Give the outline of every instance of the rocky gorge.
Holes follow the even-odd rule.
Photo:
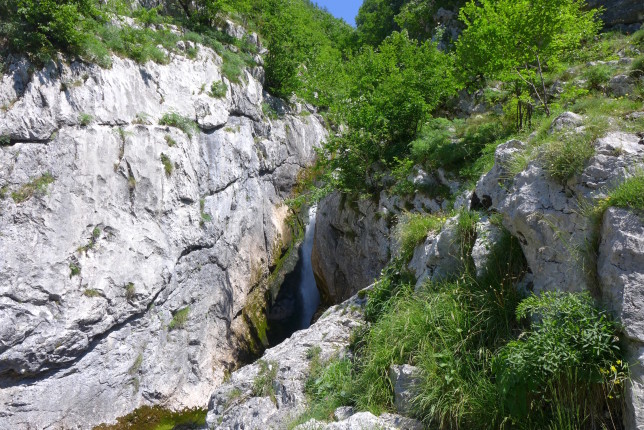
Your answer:
[[[486,135],[485,130],[514,121],[513,95],[496,82],[471,94],[463,89],[445,104],[448,126],[436,132],[453,152],[469,138],[484,141],[477,167],[457,169],[434,160],[416,164],[403,174],[372,169],[384,178],[376,193],[329,190],[318,200],[294,206],[294,197],[322,183],[315,164],[327,146],[348,131],[326,110],[293,95],[288,101],[270,93],[275,63],[260,36],[227,19],[222,24],[226,49],[182,39],[170,48],[157,46],[166,60],[139,62],[111,52],[108,68],[79,57],[60,54],[43,64],[20,54],[7,57],[0,80],[0,429],[121,429],[392,429],[459,428],[459,421],[435,421],[419,414],[419,387],[428,382],[419,355],[403,349],[378,377],[389,393],[384,407],[366,407],[336,386],[356,384],[371,331],[382,313],[402,314],[394,300],[428,301],[428,291],[467,289],[468,282],[483,283],[500,262],[520,257],[518,276],[505,279],[520,298],[586,292],[619,328],[608,336],[624,354],[628,376],[614,378],[625,385],[613,429],[644,430],[644,222],[640,208],[614,202],[615,191],[644,173],[644,73],[635,68],[644,46],[627,39],[608,59],[567,66],[548,78],[546,93],[554,102],[552,117],[543,114],[524,130]],[[590,7],[602,6],[605,26],[628,32],[639,28],[644,8],[638,1],[588,1]],[[201,423],[130,424],[129,417],[146,407],[200,414]],[[522,341],[541,316],[511,322],[510,344]],[[230,58],[250,46],[253,56],[234,77],[229,72]],[[316,388],[341,398],[330,411],[317,411]],[[455,41],[463,27],[454,11],[441,8],[435,13],[456,25],[448,39]],[[404,231],[415,219],[424,222],[410,241]],[[387,336],[404,338],[412,323],[407,321]],[[387,290],[395,277],[405,278],[407,290]],[[456,371],[441,363],[440,379],[451,381]],[[484,346],[476,354],[493,362],[494,347]],[[575,102],[583,96],[598,97],[600,106]],[[161,12],[164,1],[140,2]],[[587,154],[570,175],[568,166],[578,161],[577,152]],[[179,26],[166,25],[178,37],[187,35]],[[122,17],[121,27],[141,23]],[[500,287],[495,302],[506,300]],[[518,249],[502,248],[509,239]]]

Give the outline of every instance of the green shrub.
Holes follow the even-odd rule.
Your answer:
[[[70,274],[70,279],[76,276],[80,275],[81,269],[76,263],[72,262],[69,264]]]
[[[188,320],[190,310],[189,306],[179,310],[174,313],[173,317],[168,326],[169,330],[181,329],[184,328]]]
[[[517,318],[531,318],[532,327],[517,340],[510,342],[499,351],[493,362],[493,369],[503,402],[513,420],[517,422],[522,421],[532,415],[532,420],[538,422],[558,420],[555,412],[568,414],[580,419],[585,428],[601,428],[619,417],[604,414],[619,409],[611,397],[619,397],[628,372],[626,365],[621,361],[621,352],[618,344],[617,327],[607,314],[597,309],[588,293],[571,294],[547,292],[538,297],[532,296],[521,302],[517,309]],[[557,401],[567,403],[557,405]]]
[[[195,133],[198,129],[196,122],[189,118],[174,112],[168,112],[163,115],[159,122],[160,125],[165,125],[175,127],[183,131],[190,139],[193,133]]]
[[[326,363],[312,362],[310,369],[310,374],[306,382],[305,391],[309,400],[310,409],[297,421],[303,422],[313,419],[323,420],[325,421],[333,419],[333,413],[338,407],[351,404],[353,387],[352,381],[353,375],[352,363],[349,359],[334,357]]]
[[[275,402],[275,389],[274,385],[278,370],[278,363],[274,361],[268,362],[260,359],[257,363],[259,367],[258,372],[253,382],[252,393],[253,391],[253,396],[260,397],[269,397]]]
[[[212,216],[209,214],[205,212],[205,199],[200,199],[200,210],[201,216],[200,225],[202,226],[207,222],[213,221],[212,220]]]
[[[427,236],[429,232],[439,232],[447,218],[439,215],[411,213],[407,212],[399,216],[399,221],[394,230],[394,236],[399,247],[401,256],[405,261],[409,261],[413,255],[415,248],[423,242]]]
[[[631,64],[630,69],[631,76],[640,77],[644,76],[644,55],[639,55],[641,56],[636,57]]]
[[[613,71],[611,67],[604,64],[594,66],[590,67],[585,70],[583,75],[587,82],[587,88],[595,90],[603,90],[604,86],[609,81],[612,76]]]
[[[581,173],[585,167],[588,161],[595,153],[595,149],[593,143],[595,137],[586,133],[581,134],[559,134],[555,135],[555,140],[551,140],[543,144],[541,148],[541,157],[543,161],[545,169],[551,177],[563,184],[576,175]]]
[[[46,173],[41,176],[32,180],[28,183],[21,186],[19,190],[12,193],[11,194],[12,199],[18,204],[22,203],[30,198],[35,195],[43,195],[46,191],[48,186],[55,181],[54,177],[50,173]]]
[[[78,118],[79,125],[82,127],[85,127],[90,124],[93,120],[93,116],[89,114],[85,113],[81,113]]]
[[[212,83],[209,95],[214,98],[222,98],[226,96],[227,90],[227,85],[222,81],[216,81]]]
[[[230,82],[237,83],[241,83],[240,77],[242,74],[244,63],[240,56],[230,51],[227,50],[223,52],[223,63],[221,69],[222,73]]]
[[[644,210],[644,171],[639,171],[633,176],[627,179],[614,190],[609,193],[608,200],[608,206],[612,206]]]
[[[164,138],[169,147],[173,147],[176,145],[176,141],[169,135],[165,135]]]
[[[374,322],[394,303],[397,296],[407,294],[412,290],[415,283],[414,277],[406,267],[406,260],[400,258],[396,258],[391,260],[387,266],[382,271],[381,275],[374,285],[372,289],[367,292],[368,299],[365,309],[365,319],[369,322]]]
[[[166,175],[167,176],[171,176],[174,167],[169,157],[162,153],[160,158],[164,168]]]
[[[11,144],[11,140],[9,135],[5,134],[1,135],[0,136],[0,146],[6,146]]]
[[[87,297],[92,298],[101,296],[101,294],[98,290],[92,289],[86,289],[83,291],[83,295]]]

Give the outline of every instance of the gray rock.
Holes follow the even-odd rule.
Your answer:
[[[583,123],[583,117],[579,115],[572,112],[564,112],[555,119],[552,123],[550,128],[550,132],[559,131],[566,129],[573,129],[582,125]]]
[[[344,406],[337,408],[334,412],[334,419],[337,421],[341,421],[347,419],[351,416],[355,414],[355,411],[353,407],[345,406]]]
[[[624,74],[620,74],[615,76],[611,78],[608,84],[608,91],[612,96],[617,97],[627,96],[628,95],[633,94],[636,88],[636,81],[628,75]]]
[[[278,244],[290,235],[284,221],[289,212],[282,204],[295,183],[298,171],[311,163],[326,132],[316,116],[283,118],[269,123],[261,120],[262,86],[247,73],[245,84],[232,84],[226,97],[217,101],[199,92],[221,78],[220,59],[210,48],[200,47],[197,60],[175,55],[167,66],[149,62],[144,66],[114,56],[111,70],[79,62],[50,64],[27,79],[29,62],[14,59],[0,82],[0,102],[8,107],[0,123],[0,134],[11,135],[11,146],[0,146],[0,188],[7,187],[9,195],[47,172],[55,179],[43,190],[20,204],[8,196],[0,205],[0,380],[0,427],[16,429],[58,427],[82,429],[115,419],[144,404],[160,404],[172,408],[203,406],[214,387],[224,379],[224,370],[235,363],[242,309],[258,276],[268,271]],[[191,137],[174,127],[153,125],[168,111],[198,121],[204,132],[196,129]],[[90,125],[78,126],[81,113],[93,117]],[[173,173],[165,173],[161,155],[168,158]],[[187,314],[186,321],[171,323],[180,310]]]
[[[644,222],[640,215],[628,210],[619,208],[609,208],[604,215],[601,231],[601,242],[599,246],[598,265],[597,269],[602,289],[602,297],[605,305],[618,318],[628,339],[627,352],[632,363],[630,367],[631,377],[627,386],[625,423],[627,429],[644,429],[644,336],[644,292],[642,288],[644,284]]]
[[[472,259],[473,259],[477,278],[482,276],[490,269],[488,265],[493,246],[502,238],[503,230],[499,227],[491,223],[489,218],[483,218],[477,225],[477,236],[471,252]]]
[[[642,287],[644,283],[644,223],[639,215],[626,209],[610,208],[605,213],[602,225],[598,259],[598,272],[602,288],[602,295],[605,303],[615,314],[623,324],[626,335],[632,340],[644,343],[644,291]]]
[[[603,7],[604,9],[601,17],[607,27],[615,26],[621,24],[627,24],[640,23],[644,22],[644,4],[639,0],[588,0],[587,4],[588,8],[592,8]]]
[[[425,242],[417,247],[409,264],[408,268],[414,273],[417,280],[416,288],[419,288],[426,280],[436,281],[436,282],[449,279],[454,276],[458,275],[463,269],[463,262],[461,254],[460,238],[458,232],[458,215],[448,220],[447,220],[440,232],[430,232]]]
[[[419,374],[420,370],[416,367],[408,365],[392,365],[389,370],[389,377],[393,386],[394,396],[394,404],[396,411],[402,414],[409,415],[412,410],[412,405],[411,403],[416,394],[415,390],[418,386],[420,382]]]
[[[324,198],[318,205],[312,261],[313,268],[323,301],[329,303],[334,303],[344,300],[370,284],[379,276],[380,272],[389,260],[390,253],[389,226],[386,218],[394,215],[381,203],[375,203],[370,200],[361,200],[354,202],[336,192]]]
[[[267,397],[254,397],[253,386],[260,370],[259,362],[245,366],[231,374],[229,381],[218,387],[211,396],[207,418],[209,429],[235,429],[239,428],[264,429],[282,429],[306,409],[306,397],[304,391],[305,383],[309,375],[310,360],[306,357],[313,346],[321,348],[319,358],[324,362],[336,356],[344,354],[347,347],[352,329],[359,327],[363,324],[363,308],[366,300],[355,296],[345,302],[329,309],[310,328],[296,332],[281,344],[267,350],[261,360],[278,369],[273,384],[275,394],[274,399]]]
[[[316,420],[312,420],[298,426],[293,430],[365,430],[369,429],[388,430],[423,430],[422,423],[415,420],[397,415],[385,413],[378,417],[369,412],[359,412],[345,420],[337,422],[327,423]]]
[[[621,182],[636,165],[644,160],[644,146],[638,144],[640,140],[635,134],[611,133],[595,142],[596,152],[582,173],[565,187],[551,179],[537,161],[530,162],[525,170],[512,179],[504,175],[503,162],[511,156],[514,149],[506,144],[498,146],[495,167],[477,183],[476,196],[489,203],[489,207],[503,214],[503,225],[519,240],[534,278],[533,283],[535,293],[545,290],[584,291],[589,285],[590,264],[595,264],[587,258],[583,251],[590,241],[593,230],[590,219],[579,206],[579,200],[603,197],[606,191]]]

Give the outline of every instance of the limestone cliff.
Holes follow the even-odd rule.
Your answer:
[[[139,64],[115,56],[110,70],[76,61],[57,60],[40,69],[15,57],[0,80],[0,137],[0,157],[0,427],[16,429],[39,428],[88,428],[125,414],[142,404],[158,404],[172,408],[204,406],[215,385],[221,382],[249,331],[243,315],[250,291],[267,272],[291,234],[284,222],[289,210],[281,203],[289,195],[299,170],[312,162],[326,131],[316,114],[286,114],[271,120],[262,114],[262,69],[245,70],[240,83],[229,82],[221,73],[222,59],[211,49],[199,47],[197,59],[172,54],[169,64]],[[207,94],[212,82],[226,82],[226,96],[217,99]],[[173,114],[179,128],[158,124],[166,114]]]

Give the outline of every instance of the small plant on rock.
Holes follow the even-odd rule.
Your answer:
[[[278,369],[278,363],[274,361],[267,362],[263,360],[258,361],[259,370],[253,382],[253,386],[252,390],[255,397],[269,397],[275,402],[275,391],[274,384]]]
[[[212,83],[209,95],[214,98],[222,98],[226,96],[227,90],[227,85],[222,81],[217,81]]]
[[[30,198],[35,195],[41,195],[45,193],[47,189],[48,185],[54,182],[54,177],[50,173],[46,173],[41,176],[33,180],[28,183],[23,185],[18,191],[12,193],[11,196],[14,201],[19,204],[24,202]]]
[[[189,307],[185,307],[185,308],[178,310],[174,315],[168,326],[169,330],[181,329],[184,328],[188,320],[190,309]]]
[[[136,294],[136,291],[135,284],[131,282],[125,286],[125,297],[127,301],[129,301],[133,300]]]
[[[93,120],[93,119],[92,115],[85,113],[81,113],[78,118],[79,125],[82,127],[85,127],[89,125]]]
[[[167,176],[171,176],[171,175],[173,171],[173,165],[169,157],[162,153],[161,156],[161,160],[164,167],[165,172]]]
[[[197,130],[197,124],[191,119],[174,112],[170,112],[163,115],[159,122],[160,125],[165,125],[178,128],[184,132],[190,139]]]

